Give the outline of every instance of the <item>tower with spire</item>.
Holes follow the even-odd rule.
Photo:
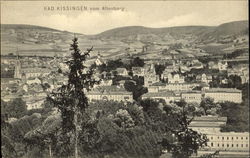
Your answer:
[[[14,78],[21,78],[21,63],[19,57],[18,49],[17,48],[16,57],[15,70],[14,74]]]

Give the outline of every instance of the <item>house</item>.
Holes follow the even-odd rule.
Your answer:
[[[26,100],[27,110],[38,109],[39,109],[43,108],[43,104],[45,100],[46,99],[33,100],[35,99],[29,99],[31,100]]]
[[[212,82],[212,75],[208,75],[204,73],[200,75],[197,75],[196,78],[197,82],[206,83]]]
[[[181,74],[172,74],[174,75],[170,74],[168,76],[168,83],[171,83],[169,84],[174,83],[184,83],[185,82],[184,77],[184,76],[179,75]]]
[[[208,68],[211,69],[219,69],[218,64],[217,64],[213,61],[209,61],[208,64]]]
[[[203,69],[204,65],[200,62],[195,62],[197,63],[191,64],[193,65],[188,68],[193,69],[191,68],[195,69]]]
[[[101,80],[100,84],[98,85],[101,86],[111,86],[113,82],[111,79],[106,79],[108,80]]]
[[[228,76],[232,75],[236,75],[241,77],[241,80],[242,84],[250,82],[249,81],[249,70],[248,65],[238,65],[240,66],[236,66],[230,69],[227,69]]]
[[[144,76],[144,72],[145,74],[144,70],[145,71],[143,67],[132,67],[132,70],[133,76]]]
[[[98,52],[97,60],[96,58],[95,63],[98,67],[99,66],[105,63],[101,58],[100,54]]]
[[[218,69],[221,71],[226,71],[228,67],[228,63],[225,61],[219,61],[218,64]]]
[[[153,73],[151,74],[145,74],[144,79],[144,86],[147,87],[148,87],[154,83],[161,81],[160,80],[159,76]]]
[[[30,85],[31,84],[41,84],[41,80],[36,77],[30,77],[32,78],[28,78],[26,81],[26,83]]]
[[[213,98],[215,102],[224,102],[228,101],[237,103],[241,103],[242,101],[242,91],[237,89],[231,88],[211,88],[204,91],[204,95],[205,99],[207,97]]]
[[[126,68],[118,68],[116,69],[117,75],[124,76],[128,76],[128,70],[127,72]]]
[[[191,70],[191,68],[185,65],[181,65],[180,67],[180,71],[183,73],[187,72]]]

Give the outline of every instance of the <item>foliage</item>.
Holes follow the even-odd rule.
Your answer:
[[[236,50],[231,53],[223,55],[223,58],[227,59],[228,58],[229,59],[233,59],[243,54],[244,52],[245,54],[245,50],[241,49],[237,49],[239,50]]]
[[[146,93],[147,93],[147,88],[143,87],[143,85],[142,85],[140,80],[137,80],[136,84],[133,82],[129,81],[125,81],[124,86],[125,89],[130,92],[133,92],[133,98],[134,100],[138,100],[140,96]]]
[[[221,107],[220,115],[226,117],[227,117],[227,122],[225,126],[223,126],[221,130],[224,132],[234,131],[237,132],[248,132],[249,130],[249,106],[242,103],[242,104],[230,102],[223,102],[225,103],[220,103]]]
[[[161,76],[161,74],[162,74],[166,67],[165,65],[157,64],[155,66],[155,71],[157,75]]]
[[[136,57],[131,61],[131,65],[130,63],[131,67],[143,67],[145,63],[144,64],[144,60],[138,57]]]
[[[95,140],[89,154],[102,155],[107,155],[111,157],[115,157],[119,156],[126,157],[159,157],[161,153],[161,147],[159,143],[158,143],[161,139],[161,135],[150,130],[146,130],[144,113],[141,107],[134,103],[128,103],[108,101],[97,101],[89,105],[88,109],[88,113],[93,113],[92,120],[98,119],[96,127],[92,128],[97,130],[95,137],[99,138]]]
[[[33,115],[29,116],[25,116],[17,120],[10,122],[12,123],[5,122],[3,125],[5,126],[1,126],[1,135],[2,141],[3,143],[1,144],[2,150],[2,154],[7,157],[20,157],[24,155],[26,151],[25,143],[24,139],[24,135],[28,132],[39,126],[42,118],[41,119],[41,115],[34,113]]]
[[[162,144],[164,148],[171,152],[173,157],[176,158],[187,158],[191,156],[192,154],[196,153],[199,148],[205,145],[208,140],[206,136],[206,135],[197,132],[189,128],[188,127],[192,120],[195,115],[195,110],[188,105],[188,104],[183,101],[182,101],[173,106],[172,105],[173,110],[169,111],[168,109],[166,112],[173,117],[176,118],[178,127],[176,129],[168,128],[172,133],[173,138],[172,139],[166,138],[163,139]]]
[[[213,98],[207,97],[208,98],[203,98],[200,104],[200,106],[203,110],[205,115],[214,115],[218,114],[218,112],[221,108],[220,104],[217,104],[215,103]]]
[[[6,104],[5,102],[2,107],[1,105],[1,110],[2,110],[4,111],[0,111],[5,113],[9,116],[8,117],[20,118],[22,117],[26,114],[27,110],[27,107],[25,102],[20,98],[17,98],[12,101],[11,101]]]
[[[59,88],[57,92],[53,92],[49,98],[52,103],[58,108],[61,113],[62,119],[62,129],[63,135],[67,138],[64,138],[65,142],[62,144],[65,144],[65,150],[64,154],[68,155],[72,155],[72,150],[68,145],[74,142],[75,155],[77,158],[78,152],[78,148],[77,150],[79,132],[81,129],[80,125],[84,122],[82,121],[87,118],[85,111],[88,105],[88,100],[85,94],[85,91],[90,89],[94,84],[99,83],[93,77],[94,71],[93,67],[88,69],[84,64],[92,49],[87,49],[87,51],[82,53],[78,47],[78,39],[74,38],[70,48],[71,52],[71,58],[66,63],[69,69],[69,73],[67,74],[68,78],[68,83]]]

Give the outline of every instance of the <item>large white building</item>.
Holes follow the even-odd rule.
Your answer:
[[[123,87],[111,86],[100,86],[102,87],[97,87],[90,91],[86,94],[88,98],[91,102],[95,100],[105,100],[122,101],[127,101],[132,102],[133,100],[133,96],[132,92],[130,92],[126,91]]]
[[[161,91],[157,92],[150,92],[142,95],[142,99],[148,99],[148,98],[156,100],[165,100],[166,103],[168,103],[176,101],[180,101],[181,97],[180,99],[180,96],[171,91]]]
[[[230,151],[242,151],[249,152],[249,133],[247,132],[219,132],[217,133],[207,133],[207,138],[208,136],[209,142],[207,143],[208,147],[207,148],[211,150],[215,150]]]
[[[221,126],[226,125],[227,119],[226,117],[210,116],[203,116],[201,117],[195,117],[191,123],[190,122],[189,128],[206,135],[209,140],[204,148],[202,148],[200,152],[205,151],[206,151],[206,153],[217,151],[219,150],[221,154],[221,152],[226,155],[227,154],[232,154],[237,155],[241,154],[245,155],[249,155],[249,132],[220,132]]]
[[[213,98],[215,102],[223,102],[228,101],[237,103],[241,103],[242,101],[242,91],[240,90],[235,89],[231,88],[211,88],[204,91],[204,95],[205,99],[207,97]]]
[[[181,92],[181,98],[185,100],[187,103],[195,102],[196,103],[200,103],[202,99],[202,95],[201,91],[183,91],[185,92]]]

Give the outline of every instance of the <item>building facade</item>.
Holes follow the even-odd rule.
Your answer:
[[[202,96],[201,91],[187,91],[185,92],[181,92],[181,99],[183,99],[188,103],[194,102],[196,103],[200,103],[202,99]]]
[[[242,101],[242,94],[241,90],[239,90],[231,88],[211,88],[204,91],[204,95],[205,99],[207,97],[213,98],[215,102],[223,102],[228,101],[237,103],[241,103]]]
[[[130,92],[126,91],[123,87],[109,86],[103,86],[101,87],[97,87],[94,89],[86,93],[86,94],[90,101],[91,102],[95,100],[101,100],[118,101],[122,101],[127,102],[125,101],[132,102],[133,100],[133,96],[132,92]]]

